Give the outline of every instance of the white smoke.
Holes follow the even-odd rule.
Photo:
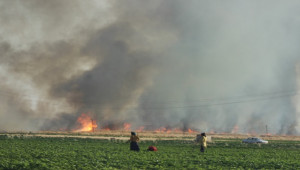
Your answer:
[[[299,98],[295,92],[299,91],[299,71],[295,72],[295,63],[299,62],[300,25],[299,12],[300,2],[292,0],[287,2],[275,0],[241,2],[236,0],[224,1],[206,1],[192,0],[188,2],[177,0],[162,0],[142,1],[138,0],[108,1],[53,0],[49,1],[30,0],[26,1],[0,1],[0,53],[0,78],[4,81],[0,82],[0,130],[10,130],[69,129],[73,127],[77,117],[83,112],[92,112],[101,126],[117,126],[127,122],[132,123],[134,128],[147,124],[149,128],[167,127],[192,128],[208,131],[231,132],[233,128],[238,126],[241,133],[253,132],[264,133],[267,124],[271,133],[292,134],[299,133]]]
[[[298,96],[297,94],[294,100],[296,111],[296,129],[299,134],[300,130],[300,95],[298,94]],[[297,72],[296,76],[297,74],[296,80],[297,78],[297,91],[299,94],[300,89],[300,64],[299,62],[296,66],[296,74]]]

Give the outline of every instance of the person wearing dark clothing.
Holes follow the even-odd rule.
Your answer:
[[[129,142],[130,140],[130,150],[139,151],[140,149],[138,145],[139,138],[135,132],[131,132],[131,136]]]

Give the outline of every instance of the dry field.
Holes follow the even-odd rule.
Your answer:
[[[128,140],[130,136],[130,131],[105,130],[104,131],[88,132],[62,132],[64,131],[57,132],[53,131],[27,132],[10,132],[0,133],[0,134],[4,134],[8,135],[12,137],[16,136],[29,137],[37,136],[42,137],[60,137],[83,138],[105,139],[114,140]],[[138,132],[138,134],[142,140],[193,140],[196,138],[197,132],[191,132],[193,133],[185,132],[165,132],[145,131],[141,131],[143,132]],[[241,134],[236,134],[224,133],[220,134],[212,133],[207,133],[207,136],[213,140],[214,139],[224,140],[229,139],[244,139],[250,137],[259,137],[266,140],[281,140],[296,141],[300,141],[300,136],[284,135],[263,135]]]

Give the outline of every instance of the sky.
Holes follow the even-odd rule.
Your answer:
[[[186,129],[190,128],[208,132],[233,132],[233,128],[237,133],[266,133],[266,125],[269,132],[275,134],[300,134],[300,53],[299,49],[300,35],[299,2],[295,0],[285,1],[280,0],[224,1],[219,0],[215,1],[193,0],[188,1],[172,0],[160,0],[142,1],[138,0],[106,1],[55,0],[49,1],[31,0],[0,1],[0,88],[0,131],[71,130],[77,128],[76,120],[82,113],[86,113],[96,120],[99,127],[120,128],[125,123],[131,123],[133,130],[143,125],[148,130],[162,127]]]

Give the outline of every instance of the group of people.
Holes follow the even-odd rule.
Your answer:
[[[138,143],[140,139],[139,138],[137,134],[135,133],[137,132],[131,132],[131,135],[129,140],[130,142],[130,150],[136,151],[140,151],[140,149]],[[201,133],[200,144],[200,151],[203,152],[204,152],[207,146],[206,141],[207,143],[207,138],[205,133]],[[157,150],[156,147],[150,146],[149,146],[148,150],[152,151],[156,151]]]

